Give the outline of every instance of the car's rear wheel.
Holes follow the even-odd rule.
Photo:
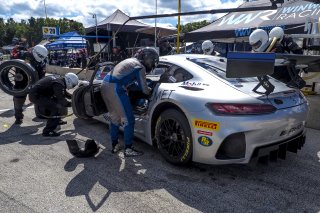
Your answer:
[[[156,124],[155,130],[155,134],[158,148],[161,154],[165,159],[171,163],[181,165],[186,164],[191,161],[192,157],[192,147],[193,149],[192,141],[192,137],[190,127],[187,119],[184,114],[177,110],[173,109],[170,109],[163,112],[159,117]]]

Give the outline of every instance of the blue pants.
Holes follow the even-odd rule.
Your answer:
[[[108,83],[104,82],[101,88],[102,96],[106,104],[111,117],[111,121],[110,132],[112,143],[118,143],[119,128],[121,124],[124,128],[124,142],[127,148],[133,144],[134,126],[135,120],[131,105],[130,100],[125,90],[123,89],[121,84],[113,83]]]

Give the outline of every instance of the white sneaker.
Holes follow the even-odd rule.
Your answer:
[[[111,152],[114,153],[116,153],[123,149],[123,148],[119,143],[117,144],[113,147],[112,148]]]
[[[143,152],[137,150],[132,147],[130,148],[126,148],[124,154],[125,157],[128,157],[139,156],[143,155]]]

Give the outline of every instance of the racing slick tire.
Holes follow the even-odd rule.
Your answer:
[[[0,64],[0,88],[6,93],[10,95],[17,96],[23,96],[28,94],[29,88],[34,83],[39,80],[37,79],[39,78],[37,73],[32,66],[28,64],[24,61],[19,59],[13,59],[4,62]],[[15,88],[16,82],[21,82],[19,88]]]
[[[163,157],[169,162],[173,164],[180,165],[184,165],[190,162],[192,158],[193,145],[191,132],[188,120],[187,119],[184,114],[177,110],[173,109],[168,109],[162,113],[157,120],[155,128],[155,135],[158,149]]]
[[[84,119],[88,119],[92,118],[92,116],[88,116],[86,113],[85,105],[84,100],[84,94],[87,90],[88,86],[80,86],[82,87],[78,87],[73,93],[71,101],[72,103],[72,108],[73,112],[76,117]]]

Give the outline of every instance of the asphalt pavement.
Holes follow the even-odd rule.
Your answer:
[[[232,212],[320,212],[320,130],[308,129],[306,143],[298,154],[288,153],[286,160],[281,160],[264,165],[260,164],[255,167],[251,167],[244,165],[232,165],[218,166],[195,164],[184,167],[173,166],[163,159],[156,149],[138,140],[135,141],[136,147],[145,152],[143,156],[131,158],[124,158],[122,153],[112,155],[107,125],[94,120],[84,120],[71,116],[65,119],[69,123],[59,128],[62,136],[55,138],[46,138],[41,135],[46,120],[35,118],[33,105],[27,102],[24,121],[21,126],[13,124],[14,118],[12,97],[0,91],[0,211],[5,213],[14,212],[78,212]],[[95,158],[75,158],[69,152],[65,140],[74,138],[84,140],[91,138],[98,142],[102,148]]]

